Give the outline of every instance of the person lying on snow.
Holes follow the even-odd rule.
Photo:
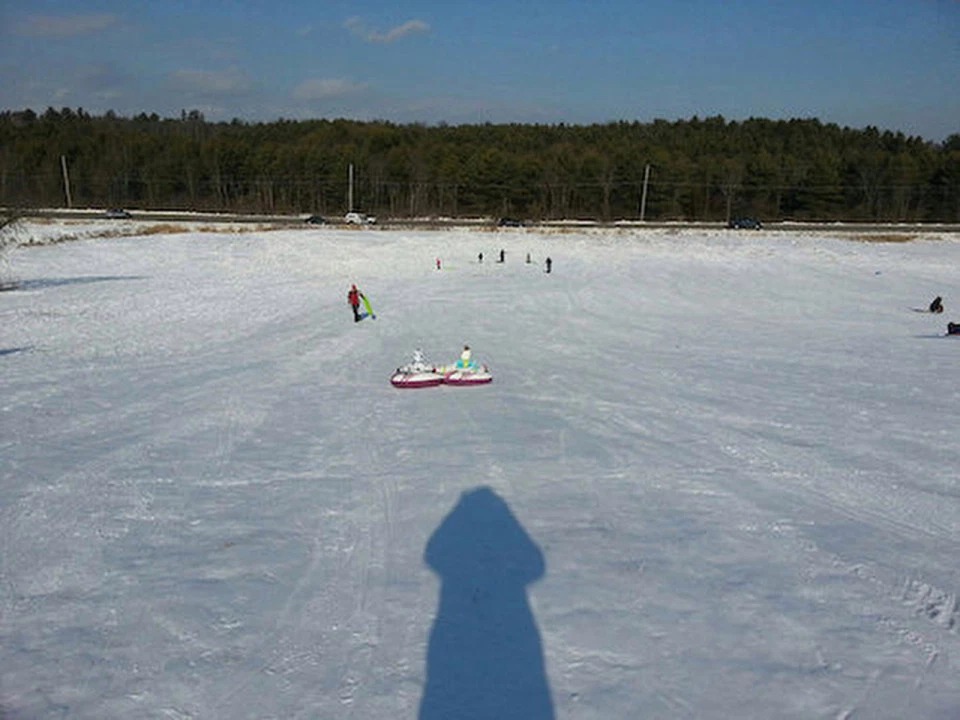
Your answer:
[[[960,323],[956,323],[950,322],[947,326],[947,335],[960,335]]]

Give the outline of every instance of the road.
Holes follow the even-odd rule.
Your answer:
[[[215,223],[254,223],[287,226],[304,225],[304,215],[251,214],[173,211],[143,211],[131,210],[129,219],[137,221]],[[764,225],[766,230],[804,232],[828,230],[832,232],[958,232],[960,224],[934,223],[864,223],[771,222]],[[625,220],[606,222],[587,220],[533,221],[521,228],[500,228],[505,231],[521,232],[526,229],[563,228],[635,228],[720,229],[726,227],[723,222],[647,221]],[[495,226],[492,220],[481,218],[394,218],[378,220],[376,227],[386,229],[406,228],[429,229],[454,229],[460,227],[484,227]],[[33,210],[15,211],[31,217],[89,220],[103,218],[104,210],[39,209]],[[328,223],[332,226],[346,226],[342,221]]]

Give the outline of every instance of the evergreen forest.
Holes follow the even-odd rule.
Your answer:
[[[674,121],[624,122],[588,125],[484,124],[455,126],[343,120],[280,120],[264,123],[207,121],[199,111],[183,111],[179,117],[91,115],[80,109],[49,109],[40,114],[30,110],[0,112],[0,205],[10,208],[119,208],[340,216],[350,208],[389,218],[516,218],[531,222],[570,219],[722,222],[739,215],[765,220],[960,223],[960,132],[939,143],[871,127],[853,129],[812,119],[727,121],[721,116]]]

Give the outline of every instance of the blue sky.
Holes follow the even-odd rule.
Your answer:
[[[210,120],[261,120],[341,117],[427,123],[519,122],[580,124],[722,115],[730,121],[751,117],[812,118],[858,128],[871,125],[939,141],[960,131],[960,0],[551,0],[408,2],[325,0],[87,0],[0,0],[0,109],[80,107],[96,115],[111,109],[124,116],[147,112],[169,117],[197,108]]]

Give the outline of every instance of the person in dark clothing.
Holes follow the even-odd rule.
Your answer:
[[[947,326],[947,335],[960,335],[960,323],[949,322]]]
[[[481,251],[478,255],[478,263],[482,264],[483,260],[483,254]]]
[[[552,259],[548,256],[545,261],[545,272],[549,274],[550,272],[551,274],[552,266]]]
[[[929,306],[929,311],[932,313],[942,313],[943,311],[942,298],[938,295],[931,303]]]
[[[347,296],[348,302],[352,309],[354,316],[354,321],[359,322],[362,318],[360,317],[359,308],[361,300],[364,296],[362,292],[358,290],[357,286],[353,284]]]
[[[505,261],[505,251],[501,248],[499,255],[499,261],[497,262],[504,263]]]

